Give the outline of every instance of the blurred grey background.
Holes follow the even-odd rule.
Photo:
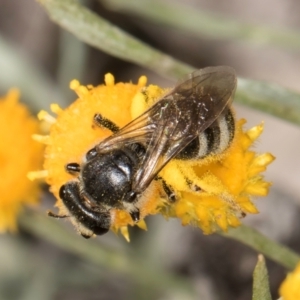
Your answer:
[[[30,103],[33,113],[42,108],[47,109],[50,102],[58,102],[65,106],[76,97],[68,89],[69,81],[77,77],[84,84],[100,84],[106,72],[112,72],[118,81],[136,81],[141,74],[149,76],[149,82],[168,87],[174,83],[137,66],[117,59],[81,43],[50,21],[42,7],[35,0],[0,0],[0,91],[2,96],[12,86],[20,87],[24,102]],[[97,267],[36,237],[22,228],[18,236],[6,235],[0,236],[0,299],[86,299],[186,299],[170,290],[158,291],[149,296],[139,292],[134,280],[112,271]],[[216,300],[251,299],[252,275],[258,254],[239,243],[217,236],[203,236],[199,229],[182,227],[177,220],[166,221],[159,217],[150,217],[147,221],[149,229],[146,233],[136,230],[131,230],[132,241],[128,246],[123,239],[110,234],[98,238],[104,243],[120,249],[136,248],[145,258],[162,265],[171,272],[189,280],[196,289],[195,299]],[[106,19],[147,43],[197,68],[213,65],[229,65],[235,68],[239,76],[273,82],[300,92],[300,51],[230,39],[216,39],[205,36],[196,38],[191,34],[163,26],[129,13],[111,11],[100,1],[85,1],[88,7]],[[259,199],[255,202],[262,213],[247,217],[244,222],[258,229],[269,237],[300,251],[300,128],[279,119],[236,104],[237,116],[248,119],[247,129],[263,121],[266,129],[254,148],[259,152],[272,152],[277,158],[265,174],[267,180],[274,182],[269,197]],[[300,30],[300,2],[295,0],[255,0],[249,1],[175,0],[197,10],[217,13],[233,20],[278,28]],[[267,261],[273,298],[278,297],[277,290],[286,273],[284,269],[271,261]],[[45,192],[44,207],[51,207],[55,201]],[[30,76],[33,68],[40,76]]]

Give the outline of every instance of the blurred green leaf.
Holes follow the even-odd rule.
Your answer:
[[[220,40],[229,39],[240,40],[263,45],[271,45],[289,49],[300,50],[300,36],[299,31],[293,30],[286,28],[284,29],[279,27],[249,24],[233,18],[220,15],[206,11],[202,11],[186,4],[182,4],[178,2],[157,0],[100,0],[109,8],[118,11],[125,11],[145,19],[181,30],[186,31],[200,37],[206,36],[212,38]]]
[[[123,249],[121,254],[119,251],[106,248],[96,240],[84,240],[66,230],[59,222],[55,222],[49,218],[39,213],[26,211],[20,218],[20,224],[25,228],[34,234],[51,242],[62,248],[90,261],[97,265],[106,266],[113,270],[124,273],[137,279],[148,287],[155,286],[160,287],[167,285],[174,289],[178,289],[187,292],[192,290],[190,284],[181,278],[167,273],[158,266],[152,264],[148,265],[146,260],[138,254],[131,248],[127,252]],[[269,258],[284,266],[292,271],[300,260],[300,256],[288,248],[276,242],[269,239],[254,229],[241,224],[241,227],[229,229],[227,233],[219,233],[222,235],[236,240],[247,245],[258,252],[264,254]]]
[[[187,73],[192,69],[187,65],[178,61],[175,65],[173,58],[149,46],[128,34],[117,27],[111,24],[93,12],[81,5],[76,0],[38,0],[46,9],[51,19],[67,30],[71,32],[81,40],[116,57],[135,63],[147,66],[155,71],[160,70],[162,74],[166,75],[170,77]]]
[[[179,78],[188,73],[192,72],[194,68],[183,63],[139,41],[125,32],[109,23],[86,8],[77,3],[75,0],[38,0],[46,9],[53,21],[71,32],[81,40],[116,57],[135,63],[150,69],[164,76],[171,77],[175,79]],[[300,125],[300,95],[287,89],[271,83],[264,83],[256,81],[244,79],[239,79],[236,101],[271,114],[293,123]]]
[[[32,61],[21,52],[13,45],[0,36],[0,68],[3,72],[0,72],[0,85],[1,89],[6,90],[15,87],[21,90],[21,99],[37,111],[41,109],[49,109],[51,103],[55,102],[56,103],[64,104],[63,98],[60,92],[51,80],[42,69],[41,69]]]
[[[84,75],[88,52],[87,45],[79,40],[73,35],[67,31],[61,29],[59,33],[60,33],[59,46],[59,53],[58,76],[58,84],[63,94],[66,101],[70,101],[74,100],[75,96],[74,91],[69,88],[69,84],[71,80],[76,79],[82,81]]]
[[[267,269],[266,266],[264,257],[261,255],[258,256],[258,261],[253,274],[253,291],[252,300],[272,300],[270,292],[269,282]]]
[[[103,268],[107,267],[109,270],[118,272],[142,286],[144,291],[148,295],[146,299],[153,299],[151,296],[154,288],[163,290],[166,288],[178,293],[184,295],[185,299],[193,299],[194,294],[192,284],[182,277],[169,273],[161,267],[157,265],[150,264],[144,257],[137,253],[131,248],[126,251],[121,251],[105,246],[95,239],[86,240],[77,235],[73,232],[69,232],[62,224],[50,218],[43,214],[27,210],[19,219],[21,226],[35,235],[52,243],[65,250],[91,262],[92,263]]]
[[[230,228],[227,233],[220,233],[221,235],[232,238],[245,244],[256,250],[257,252],[262,253],[269,258],[273,260],[291,270],[295,268],[298,262],[300,262],[300,255],[296,253],[290,249],[276,242],[271,240],[256,230],[244,225],[242,225],[236,228]]]
[[[283,87],[277,84],[273,83],[251,80],[242,78],[238,78],[238,87],[236,93],[235,101],[253,108],[257,109],[295,124],[300,125],[300,94]]]

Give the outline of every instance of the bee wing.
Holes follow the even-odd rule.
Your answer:
[[[211,125],[220,115],[225,108],[231,103],[236,87],[236,78],[235,71],[229,67],[222,66],[220,67],[211,67],[198,70],[190,74],[178,83],[173,90],[172,90],[144,113],[124,127],[116,134],[103,141],[98,147],[110,149],[120,143],[133,143],[140,142],[147,145],[146,154],[133,179],[133,184],[132,189],[138,193],[143,192],[163,167],[203,131]]]
[[[150,123],[148,114],[150,114],[154,110],[153,106],[152,108],[144,113],[143,114],[126,125],[113,135],[105,139],[99,144],[96,147],[98,152],[104,151],[108,151],[118,148],[120,144],[124,145],[126,144],[141,143],[146,144],[151,138],[156,128],[155,124]]]

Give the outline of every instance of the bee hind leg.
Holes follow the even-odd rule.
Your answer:
[[[113,133],[117,133],[119,131],[119,127],[112,121],[102,116],[102,115],[98,113],[94,115],[93,121],[96,126],[103,128],[103,127],[109,130]]]
[[[160,180],[162,184],[163,189],[168,198],[169,202],[172,203],[176,202],[177,198],[177,197],[172,187],[166,183],[166,182],[163,178],[159,177],[157,177],[157,180]]]
[[[190,189],[195,192],[198,192],[202,190],[201,187],[200,187],[191,180],[189,178],[185,178],[186,180],[186,182]]]

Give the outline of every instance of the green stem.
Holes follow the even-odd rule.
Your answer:
[[[151,21],[175,28],[176,29],[186,31],[200,37],[206,36],[210,38],[221,39],[228,39],[241,40],[258,44],[279,46],[284,48],[298,50],[300,49],[300,36],[299,31],[288,29],[277,28],[260,25],[248,24],[242,21],[238,21],[233,18],[226,17],[191,7],[187,5],[172,1],[152,0],[102,0],[103,3],[112,10],[120,10],[129,12],[134,14],[141,18],[147,19]]]
[[[86,240],[75,234],[68,232],[65,227],[60,224],[57,220],[53,220],[45,215],[27,210],[26,213],[22,214],[19,220],[21,226],[35,235],[52,243],[63,249],[95,264],[126,275],[132,278],[135,282],[139,282],[144,288],[150,290],[154,287],[164,290],[167,287],[173,290],[184,294],[189,300],[193,293],[193,289],[191,284],[183,278],[168,273],[159,266],[147,263],[147,260],[136,253],[129,254],[124,251],[121,252],[113,249],[109,249],[97,241],[97,239]]]
[[[173,58],[151,47],[128,34],[117,27],[111,24],[93,12],[84,7],[74,0],[38,0],[46,9],[49,14],[51,19],[67,30],[73,33],[76,37],[90,45],[119,58],[135,63],[150,66],[153,71],[161,70],[161,73],[170,77],[177,76],[190,72],[192,68],[185,64],[180,62],[174,63]]]
[[[245,244],[256,250],[258,252],[263,254],[269,258],[275,261],[289,269],[293,270],[300,261],[300,255],[296,253],[288,248],[273,241],[269,239],[260,233],[256,230],[251,228],[244,225],[241,225],[239,228],[229,229],[227,233],[221,233],[221,235],[232,238]]]
[[[159,73],[164,76],[175,78],[181,77],[185,74],[192,72],[194,68],[183,63],[163,53],[158,51],[134,38],[120,29],[112,25],[75,1],[73,0],[39,0],[54,21],[71,32],[79,39],[93,46],[119,58],[130,61]],[[269,83],[265,83],[243,79],[239,79],[236,101],[247,105],[276,116],[293,123],[300,125],[300,95],[277,85]]]
[[[244,104],[255,109],[257,109],[295,124],[300,125],[300,97],[299,93],[292,91],[277,84],[273,83],[264,82],[239,78],[235,101],[239,103]]]

